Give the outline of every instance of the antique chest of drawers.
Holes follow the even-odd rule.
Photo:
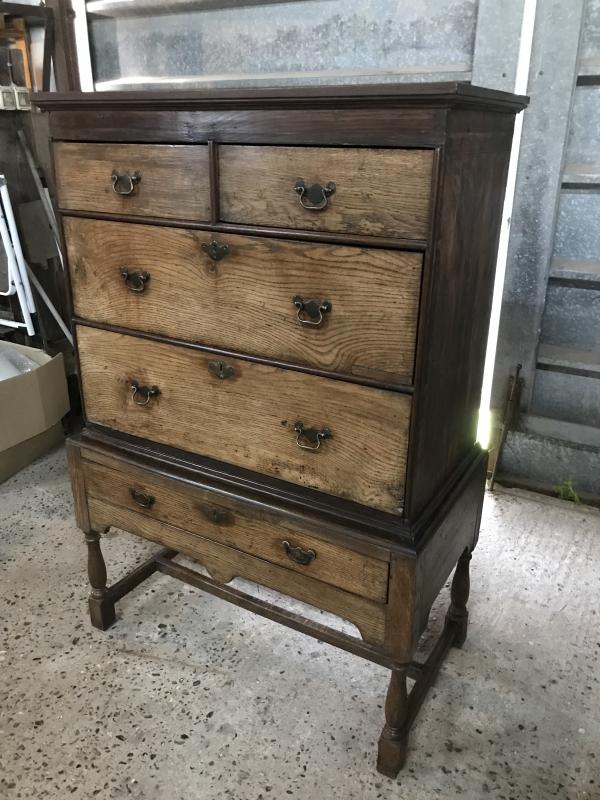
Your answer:
[[[103,629],[114,623],[117,600],[157,570],[385,666],[391,671],[378,757],[379,771],[394,776],[405,761],[408,729],[447,650],[466,638],[469,558],[477,539],[487,462],[475,439],[496,253],[515,113],[525,107],[525,98],[458,84],[150,94],[37,95],[38,106],[49,112],[55,167],[54,192],[64,231],[85,427],[68,445],[77,521],[88,542],[91,624]],[[163,545],[154,557],[109,587],[99,535],[112,525]],[[356,636],[322,624],[238,589],[239,576],[352,622]],[[433,601],[457,564],[444,633],[425,664],[412,661]],[[205,572],[179,563],[178,553],[196,560]]]

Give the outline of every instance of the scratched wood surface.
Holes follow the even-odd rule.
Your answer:
[[[87,495],[100,500],[109,498],[111,503],[197,533],[204,537],[248,553],[304,575],[321,580],[345,590],[381,602],[386,602],[388,587],[388,564],[308,534],[284,517],[270,518],[256,512],[250,505],[242,506],[209,491],[164,479],[138,469],[115,470],[83,460],[83,467]],[[315,558],[307,564],[299,564],[288,557],[284,544],[315,552]],[[148,507],[140,507],[139,503],[147,503]]]
[[[315,230],[422,239],[427,236],[433,163],[433,150],[404,149],[281,147],[224,145],[219,148],[220,196],[221,219],[231,222]],[[294,185],[299,177],[309,184],[335,182],[336,190],[329,198],[326,208],[320,211],[307,210],[301,206]]]
[[[180,346],[161,343],[79,325],[77,329],[82,386],[88,420],[124,432],[205,455],[387,511],[400,513],[405,473],[408,427],[411,399],[406,395],[232,358],[224,363],[233,369],[233,376],[222,380],[209,369],[216,357]],[[317,452],[298,448],[294,426],[299,420],[307,427],[332,430],[332,438],[324,440]],[[161,393],[142,408],[133,402],[130,387],[132,379],[144,386],[158,386]]]
[[[408,383],[412,382],[421,274],[422,257],[420,253],[243,236],[88,219],[69,217],[64,219],[75,311],[82,318],[213,346],[387,382]],[[292,298],[299,295],[308,300],[330,301],[331,309],[318,327],[300,324]],[[121,270],[150,274],[142,293],[127,289]],[[229,248],[222,260],[213,261],[201,248],[214,240]]]
[[[205,567],[214,579],[222,583],[228,583],[236,577],[242,577],[288,595],[349,620],[356,625],[365,641],[380,643],[384,640],[386,606],[344,591],[306,575],[302,575],[190,532],[96,498],[90,498],[89,504],[92,523],[95,527],[114,526],[151,540],[196,559]]]
[[[53,145],[58,203],[62,209],[130,215],[140,215],[206,221],[210,215],[208,148],[204,145],[168,145],[104,144],[58,142]],[[120,173],[138,174],[141,178],[130,196],[121,196],[113,191],[111,176],[114,170]]]

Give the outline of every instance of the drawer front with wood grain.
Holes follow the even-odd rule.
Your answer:
[[[302,530],[287,517],[258,510],[217,493],[158,476],[142,469],[126,466],[117,469],[83,460],[87,496],[102,500],[110,499],[110,503],[151,517],[237,549],[303,575],[309,576],[361,596],[384,603],[387,597],[389,564],[385,561],[365,555],[318,538]]]
[[[339,496],[378,509],[401,514],[411,400],[407,395],[233,358],[224,360],[187,348],[81,326],[77,326],[81,381],[88,421],[164,444],[166,444]]]
[[[113,526],[150,540],[197,560],[217,582],[225,584],[238,577],[243,578],[295,598],[348,620],[357,626],[364,640],[374,644],[380,644],[384,642],[387,606],[343,590],[307,575],[303,575],[200,535],[157,520],[151,517],[94,497],[88,497],[88,505],[90,522],[94,528]]]
[[[434,155],[432,150],[401,149],[283,147],[222,145],[219,149],[220,195],[220,215],[222,220],[235,223],[425,240],[428,230]]]
[[[159,145],[99,144],[58,142],[54,146],[54,156],[58,202],[61,208],[71,210],[204,221],[210,218],[208,150],[207,145]]]
[[[412,383],[422,260],[420,253],[221,234],[215,236],[202,231],[65,217],[64,226],[68,250],[75,313],[82,318],[217,347],[386,382]]]

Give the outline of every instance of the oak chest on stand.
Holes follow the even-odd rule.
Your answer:
[[[55,194],[65,238],[85,428],[67,444],[78,524],[88,541],[91,624],[104,630],[115,621],[115,602],[156,570],[391,669],[377,764],[382,773],[394,776],[405,760],[408,730],[446,652],[466,639],[469,558],[477,540],[487,460],[475,440],[497,245],[515,114],[524,107],[526,99],[458,83],[179,93],[38,94],[38,105],[49,112],[55,167]],[[110,525],[151,540],[164,549],[109,587],[99,537]],[[230,584],[239,576],[354,623],[354,637],[252,596]],[[444,633],[424,665],[412,661],[433,601],[457,564]],[[178,553],[201,563],[210,577],[177,561]]]

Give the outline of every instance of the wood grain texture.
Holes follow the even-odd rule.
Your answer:
[[[334,108],[330,106],[323,108],[313,108],[307,113],[306,109],[258,108],[239,109],[234,114],[227,110],[141,110],[122,109],[58,110],[51,113],[51,126],[54,139],[88,142],[105,141],[161,143],[165,141],[184,144],[201,143],[211,140],[232,144],[268,144],[360,146],[367,142],[374,146],[433,146],[441,144],[444,138],[446,109],[410,108],[352,107]],[[164,100],[171,94],[163,92]]]
[[[412,382],[422,258],[418,253],[219,234],[190,230],[65,217],[64,226],[68,250],[75,314],[82,318],[323,369],[397,383]],[[308,299],[330,300],[332,307],[319,328],[300,325],[292,299],[298,294]],[[120,273],[124,265],[131,271],[150,272],[150,278],[142,294],[128,290]],[[230,252],[220,261],[212,261],[200,247],[214,240],[228,247]]]
[[[378,743],[377,770],[390,778],[394,778],[405,763],[408,743],[409,715],[409,708],[407,686],[408,673],[406,669],[392,670],[385,703],[385,716],[386,722]]]
[[[234,359],[226,361],[234,370],[234,377],[223,380],[211,373],[209,364],[215,357],[178,347],[77,325],[77,337],[87,420],[138,436],[208,456],[399,514],[405,468],[410,398],[400,394]],[[293,428],[297,420],[309,427],[330,427],[333,437],[323,442],[318,453],[299,449]],[[161,394],[143,408],[133,403],[129,386],[133,378],[143,385],[160,387]]]
[[[250,505],[260,513],[288,516],[293,527],[379,560],[390,562],[392,549],[404,555],[414,552],[404,517],[382,512],[291,483],[215,461],[208,462],[203,457],[171,447],[150,443],[119,432],[88,424],[74,440],[82,449],[85,459],[113,469],[141,469],[166,480],[174,479],[246,505]],[[345,515],[342,519],[340,507],[344,509]]]
[[[350,148],[268,147],[223,145],[219,149],[221,219],[228,222],[321,230],[414,238],[425,238],[428,229],[433,158],[433,150]],[[336,190],[323,211],[309,211],[301,206],[294,185],[299,177],[308,184],[335,182]]]
[[[411,448],[407,494],[407,505],[410,518],[416,518],[440,489],[447,478],[468,455],[475,443],[481,396],[481,389],[503,204],[514,122],[511,115],[455,110],[450,116],[430,258],[426,262],[415,375],[415,411],[411,432]]]
[[[396,660],[407,664],[411,661],[418,642],[419,636],[415,636],[416,579],[417,563],[415,558],[401,556],[395,553],[390,564],[385,647],[386,652]]]
[[[345,618],[355,624],[366,641],[379,644],[383,641],[385,625],[385,606],[344,591],[305,575],[301,575],[263,560],[173,526],[95,498],[89,498],[90,513],[94,526],[107,525],[125,530],[192,557],[204,566],[215,580],[226,584],[238,576],[296,598],[302,601]]]
[[[67,460],[73,496],[75,517],[77,525],[84,533],[91,532],[87,502],[87,498],[85,482],[85,478],[82,465],[81,451],[80,447],[67,440],[66,447]]]
[[[463,106],[469,105],[480,110],[493,109],[515,114],[527,105],[528,97],[457,81],[421,83],[391,82],[376,84],[347,84],[271,87],[272,86],[186,89],[174,91],[113,91],[77,94],[73,93],[42,92],[33,95],[33,101],[40,107],[48,110],[65,109],[81,109],[114,110],[122,113],[130,109],[171,110],[201,108],[219,108],[237,112],[254,107],[262,109],[279,108],[288,110],[298,108],[366,107],[370,109],[383,107],[387,110],[396,107],[405,109]]]
[[[308,534],[283,516],[276,517],[259,513],[250,506],[234,502],[217,494],[175,481],[164,480],[138,469],[123,471],[107,468],[84,460],[83,464],[88,495],[99,500],[110,498],[111,504],[126,508],[240,550],[299,573],[325,582],[355,594],[381,602],[386,602],[388,585],[388,563],[359,554]],[[317,557],[307,565],[297,564],[287,556],[283,544],[287,540],[291,546],[312,549]],[[132,497],[131,489],[155,500],[148,508],[140,508]]]
[[[472,465],[468,473],[455,490],[453,501],[448,503],[436,520],[432,521],[423,542],[420,547],[417,560],[416,583],[415,643],[426,627],[431,606],[450,575],[464,549],[473,550],[477,541],[485,489],[487,454],[482,452]]]
[[[207,221],[210,217],[208,146],[105,144],[56,142],[53,146],[58,203],[61,208],[86,211],[95,211]],[[113,191],[111,176],[114,170],[128,174],[138,173],[141,177],[131,196],[120,196]]]
[[[207,575],[165,557],[158,556],[155,562],[159,571],[163,574],[183,582],[190,586],[277,623],[363,658],[388,668],[397,668],[397,664],[383,653],[377,644],[370,644],[359,637],[343,633],[334,627],[324,625],[281,605],[266,601],[261,598],[230,585],[219,583]]]

